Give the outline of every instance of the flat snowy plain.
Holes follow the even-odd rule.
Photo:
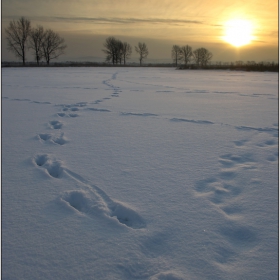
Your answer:
[[[278,74],[222,71],[182,71],[160,68],[2,68],[2,279],[216,279],[278,279]]]

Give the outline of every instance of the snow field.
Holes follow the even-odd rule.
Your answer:
[[[222,71],[176,71],[172,69],[120,68],[66,68],[14,69],[2,69],[2,257],[2,274],[4,278],[25,279],[240,279],[275,279],[278,274],[278,111],[278,76],[274,73],[253,73]]]

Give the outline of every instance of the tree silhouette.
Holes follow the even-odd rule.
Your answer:
[[[43,41],[42,46],[44,57],[46,61],[47,64],[49,65],[51,59],[54,59],[63,54],[65,49],[67,46],[68,45],[64,44],[64,39],[62,38],[56,33],[53,30],[49,29],[45,31],[45,32]]]
[[[122,48],[122,55],[123,57],[124,65],[126,64],[126,60],[129,59],[132,52],[132,47],[126,42],[124,42]]]
[[[202,66],[206,66],[208,64],[212,57],[213,56],[211,52],[204,48],[197,48],[193,53],[194,60],[196,64]]]
[[[30,34],[31,30],[31,24],[29,20],[23,17],[21,17],[18,21],[12,20],[9,25],[5,30],[6,36],[6,38],[8,42],[8,49],[12,52],[18,57],[22,59],[23,65],[25,65],[26,57],[27,40]]]
[[[114,37],[108,37],[103,45],[106,48],[102,50],[107,56],[106,57],[106,61],[108,62],[112,62],[112,64],[122,63],[126,64],[126,60],[129,59],[132,52],[132,49],[130,45],[126,42],[122,42]]]
[[[176,68],[178,64],[178,63],[182,58],[182,52],[180,46],[176,45],[173,45],[172,50],[172,57],[174,64],[175,62]]]
[[[139,56],[140,65],[141,67],[143,59],[145,59],[148,55],[149,51],[148,53],[148,49],[145,43],[143,43],[139,42],[138,44],[138,48],[136,45],[135,49],[137,53],[139,53],[140,58]]]
[[[185,65],[186,65],[190,62],[193,55],[192,50],[192,49],[189,45],[185,45],[187,46],[183,46],[181,49],[182,55],[182,60],[183,60]]]
[[[111,60],[112,64],[117,64],[117,63],[122,61],[122,44],[120,40],[115,39],[115,37],[108,37],[105,42],[103,46],[106,48],[102,51],[107,55],[106,57],[106,61],[109,62],[110,62]]]
[[[36,62],[37,60],[37,65],[39,65],[40,60],[44,57],[43,44],[45,35],[44,28],[41,26],[37,26],[37,28],[31,29],[29,44],[29,48],[31,48],[35,57]]]

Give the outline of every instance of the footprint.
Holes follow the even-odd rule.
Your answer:
[[[93,213],[97,211],[101,211],[105,215],[110,218],[117,219],[118,222],[130,228],[137,229],[143,229],[146,225],[144,221],[140,215],[133,209],[129,206],[124,203],[112,199],[102,190],[96,186],[91,184],[86,180],[79,175],[75,173],[70,170],[65,168],[64,170],[67,175],[71,178],[87,187],[87,191],[80,190],[67,192],[65,194],[61,199],[67,202],[69,205],[82,213],[87,214],[92,217]]]
[[[63,117],[68,116],[64,113],[57,113],[58,116]]]
[[[248,227],[234,223],[233,224],[225,226],[220,228],[219,232],[230,242],[232,246],[237,247],[241,249],[245,249],[252,248],[256,243],[258,238],[256,232]]]
[[[104,101],[100,100],[97,100],[91,103],[94,104],[98,104]]]
[[[77,107],[83,107],[87,106],[87,102],[79,102],[75,104]]]
[[[46,166],[46,168],[50,176],[52,176],[54,178],[59,178],[61,177],[63,173],[63,169],[62,164],[60,161],[47,161]]]
[[[33,158],[33,161],[35,165],[39,167],[43,167],[46,172],[52,177],[58,179],[56,178],[61,178],[64,170],[63,166],[61,161],[54,159],[49,155],[47,154],[41,154],[43,155],[38,155]]]
[[[121,115],[126,116],[142,116],[146,117],[153,116],[158,116],[157,114],[147,113],[131,113],[133,112],[129,113],[131,112],[125,113],[126,112],[121,112]]]
[[[63,125],[62,122],[55,120],[49,122],[49,126],[53,129],[61,129]]]
[[[105,203],[97,196],[92,197],[86,192],[82,190],[75,190],[71,191],[68,191],[63,194],[60,200],[64,200],[70,206],[79,212],[85,214],[89,215],[93,215],[96,211],[100,212],[109,213],[109,210]]]
[[[64,133],[62,133],[59,137],[51,139],[51,141],[57,144],[62,145],[66,144],[68,141],[64,136]]]
[[[112,112],[110,110],[106,109],[90,108],[87,109],[89,110],[99,112]]]
[[[64,133],[60,133],[62,134],[58,137],[55,137],[51,134],[38,134],[38,138],[41,140],[46,141],[57,144],[62,145],[66,144],[69,141],[64,137]]]
[[[255,160],[254,160],[252,155],[250,154],[243,154],[239,156],[239,155],[230,154],[227,154],[220,156],[219,161],[220,165],[221,163],[225,169],[221,172],[221,175],[225,177],[225,179],[226,179],[230,177],[234,178],[234,171],[233,167],[247,169],[254,169],[255,167],[254,162],[255,164]],[[229,169],[232,168],[232,170]]]
[[[79,108],[75,107],[73,107],[69,110],[74,111],[79,111]]]
[[[79,115],[75,113],[68,113],[70,114],[62,113],[57,113],[58,116],[63,117],[78,117]]]
[[[43,102],[37,101],[33,101],[30,103],[41,104],[52,104],[49,102]],[[22,99],[21,101],[23,101]]]
[[[11,100],[18,101],[32,101],[30,99],[25,99],[15,98],[17,99],[13,99]],[[34,102],[30,102],[32,103]],[[39,103],[39,102],[38,101],[38,103]]]
[[[170,121],[175,122],[185,122],[199,124],[205,124],[209,125],[210,124],[214,124],[213,122],[206,120],[193,120],[189,119],[177,118],[173,118],[171,119],[170,120]]]
[[[237,147],[241,147],[245,145],[246,142],[248,142],[248,140],[240,140],[238,141],[233,141],[234,143]]]
[[[40,139],[44,141],[50,140],[52,138],[52,134],[38,134],[39,139]]]
[[[195,190],[197,195],[200,196],[205,197],[214,204],[218,206],[220,204],[228,203],[229,201],[241,193],[241,188],[236,186],[232,184],[227,183],[222,180],[214,178],[211,178],[203,180],[197,182],[195,186]],[[226,180],[230,179],[229,178],[228,175],[227,173]]]
[[[36,165],[41,167],[42,166],[46,163],[48,159],[48,155],[44,154],[42,155],[37,155],[34,159],[34,160],[36,164]]]
[[[75,118],[73,117],[78,117],[80,115],[73,113],[72,113],[68,115],[70,117]]]

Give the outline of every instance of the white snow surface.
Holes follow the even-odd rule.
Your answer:
[[[182,71],[160,68],[2,68],[2,279],[228,279],[278,279],[278,74],[245,72],[192,70]]]

